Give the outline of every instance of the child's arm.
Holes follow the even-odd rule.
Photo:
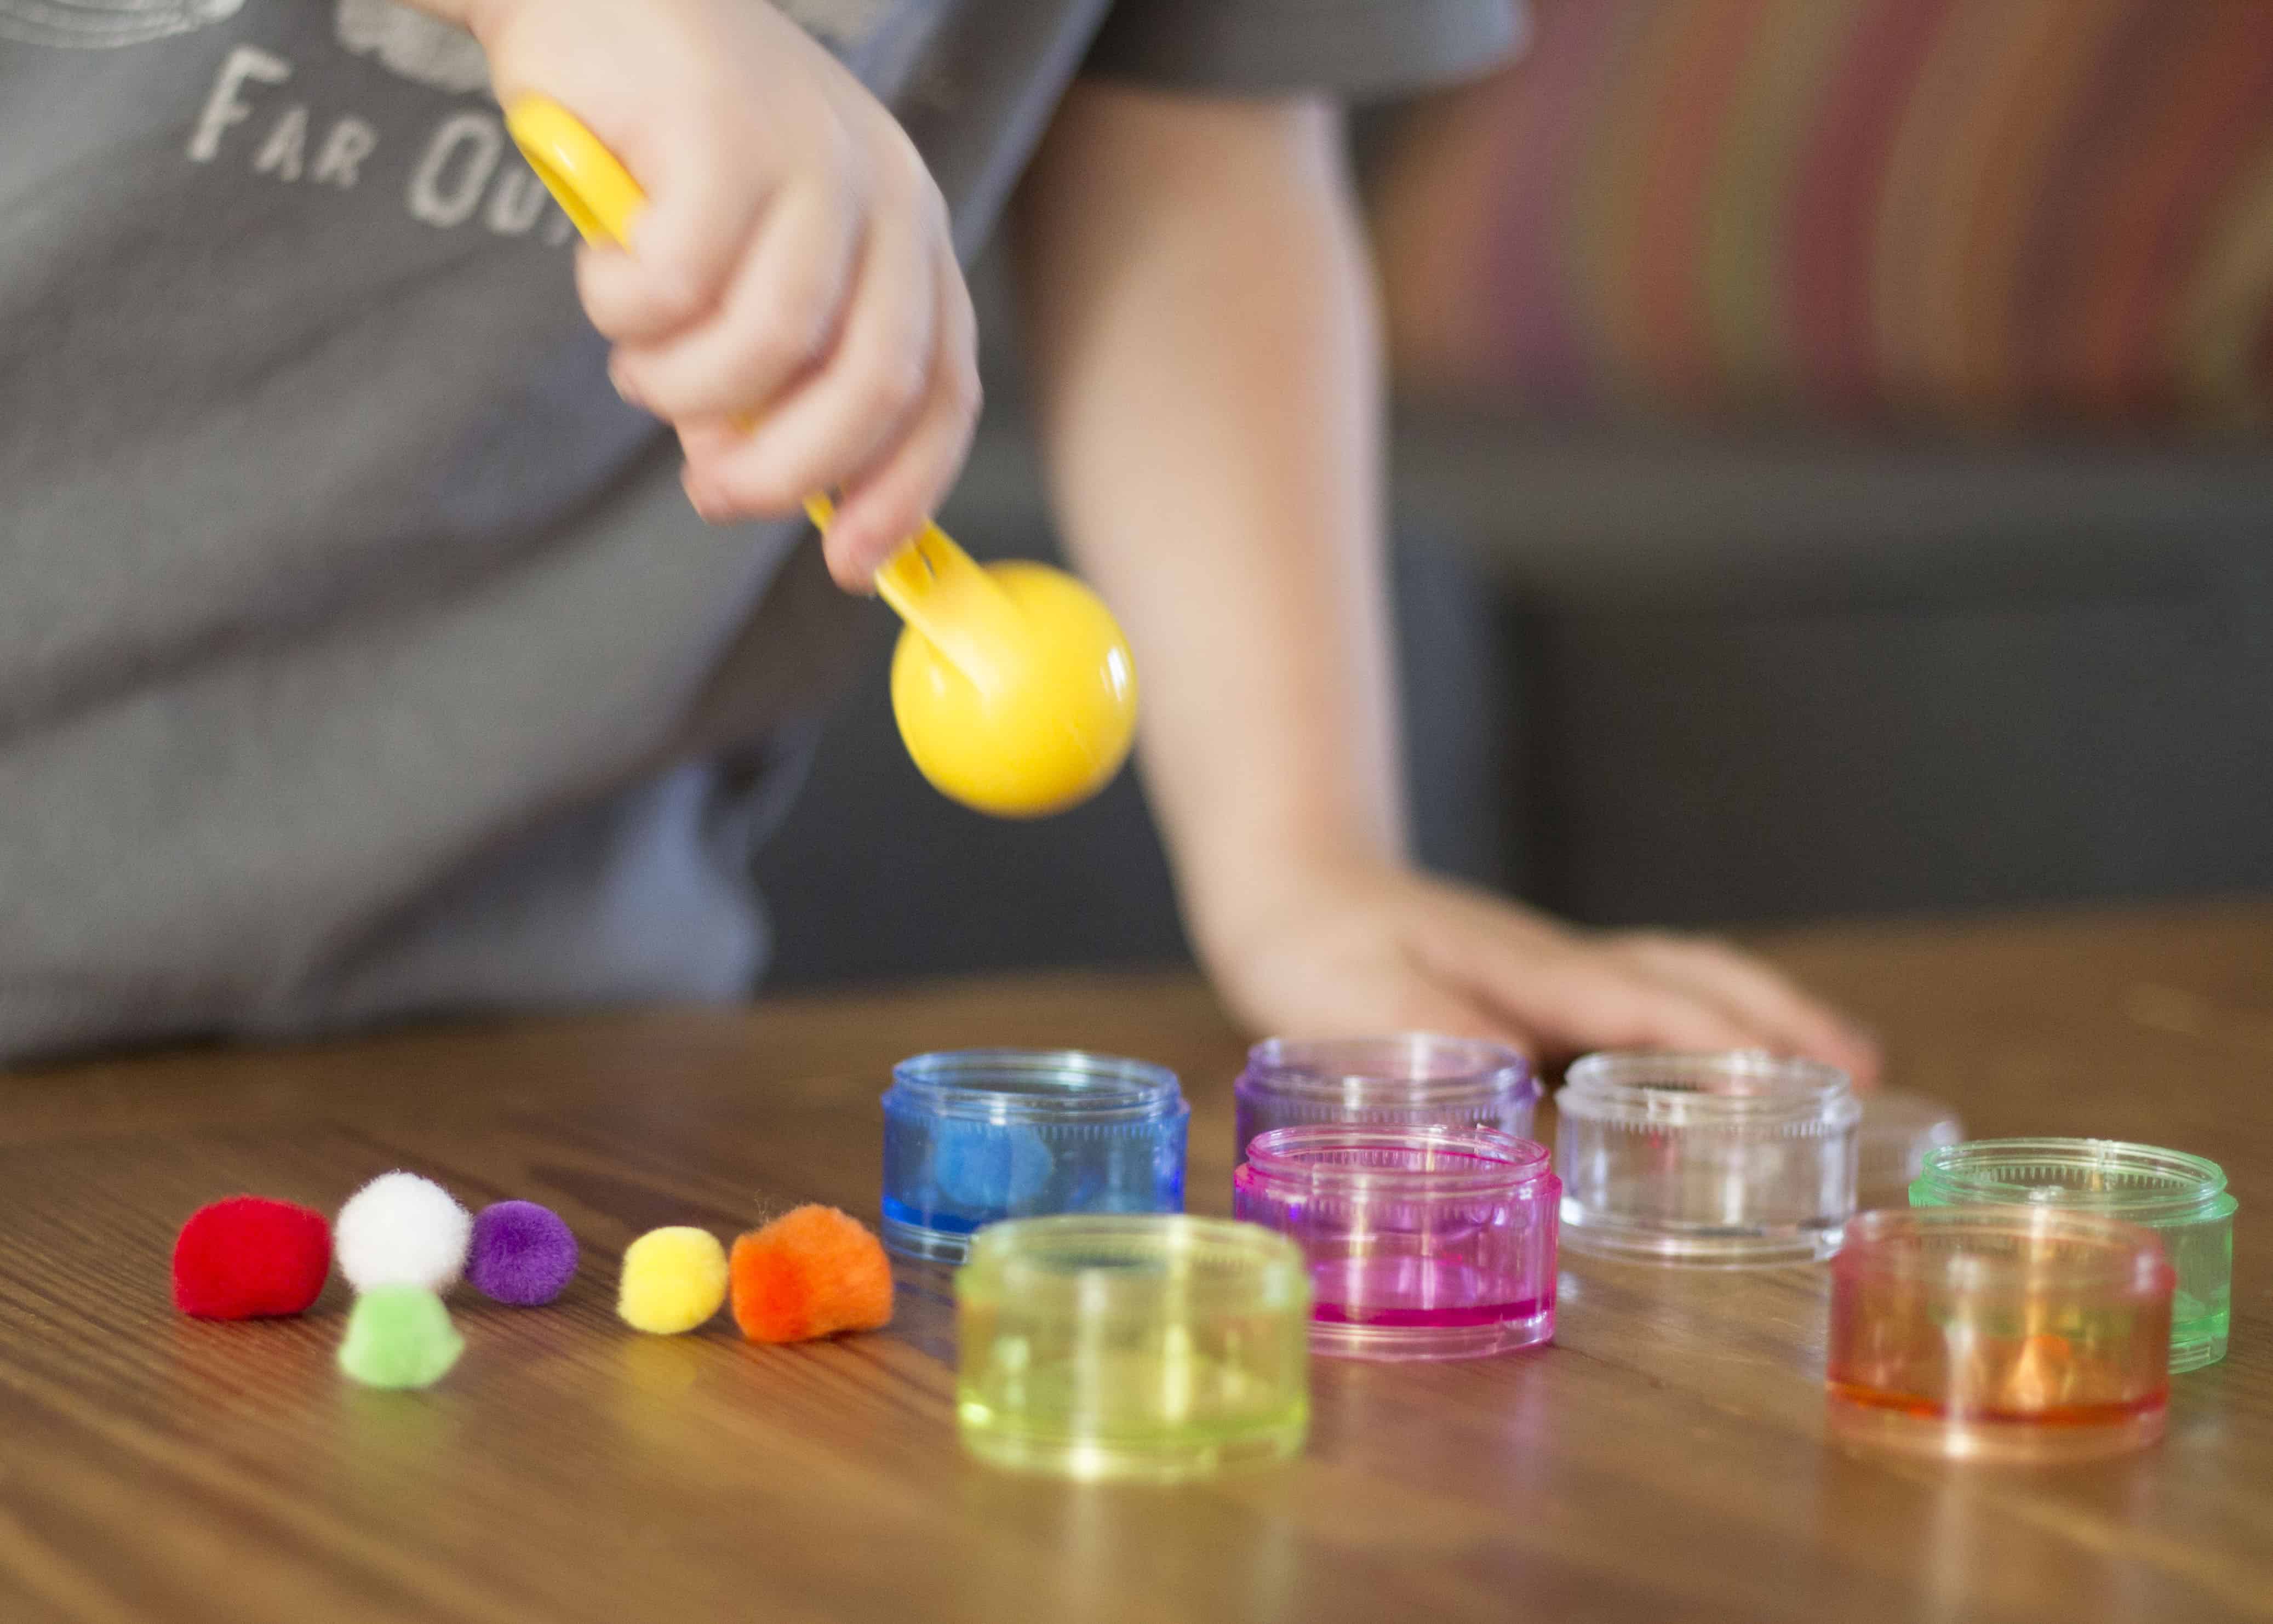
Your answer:
[[[484,48],[500,102],[539,91],[568,107],[640,177],[651,205],[634,227],[631,253],[584,249],[579,286],[593,323],[618,345],[611,369],[623,392],[677,427],[688,459],[687,490],[697,508],[710,519],[794,514],[809,492],[842,490],[827,545],[832,572],[847,586],[866,590],[878,564],[928,517],[960,471],[979,402],[973,318],[937,188],[898,124],[829,52],[761,0],[415,0],[424,10],[470,28]]]
[[[1031,349],[1055,498],[1072,548],[1124,620],[1146,689],[1142,748],[1195,939],[1230,1003],[1259,1030],[1308,1034],[1429,1029],[1502,1035],[1548,1055],[1610,1045],[1765,1046],[1810,1053],[1872,1075],[1878,1062],[1869,1041],[1762,966],[1720,944],[1665,936],[1583,934],[1505,901],[1428,879],[1405,863],[1381,538],[1379,383],[1369,274],[1347,189],[1336,116],[1319,103],[1207,101],[1085,83],[1069,98],[1023,191],[1016,219]]]

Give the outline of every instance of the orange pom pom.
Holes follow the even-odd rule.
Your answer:
[[[882,1327],[891,1318],[893,1287],[889,1261],[878,1238],[857,1220],[836,1208],[807,1204],[736,1240],[731,1256],[731,1310],[745,1337],[760,1343],[786,1343]]]

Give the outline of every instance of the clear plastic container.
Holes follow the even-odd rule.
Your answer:
[[[1504,1045],[1414,1033],[1395,1037],[1297,1041],[1274,1039],[1255,1045],[1235,1085],[1235,1160],[1244,1160],[1247,1147],[1257,1134],[1280,1128],[1332,1123],[1396,1127],[1434,1125],[1493,1128],[1519,1139],[1527,1138],[1542,1089],[1524,1056]]]
[[[1562,1244],[1565,1251],[1698,1267],[1765,1266],[1821,1259],[1834,1251],[1855,1206],[1858,1106],[1843,1071],[1817,1063],[1752,1052],[1708,1054],[1617,1052],[1589,1056],[1572,1065],[1557,1101],[1560,1126],[1556,1162],[1564,1184]]]
[[[2144,1226],[2160,1235],[2178,1275],[2169,1357],[2173,1373],[2194,1370],[2224,1358],[2229,1337],[2233,1215],[2239,1207],[2217,1163],[2184,1153],[2112,1140],[2074,1139],[2015,1139],[1971,1141],[1932,1152],[1909,1192],[1913,1207],[2018,1205],[2097,1214]]]
[[[2153,1232],[2113,1220],[2054,1209],[2002,1207],[1879,1210],[1858,1216],[1831,1267],[1834,1279],[1827,1372],[1832,1431],[1849,1440],[1925,1455],[2019,1464],[2076,1460],[2141,1447],[2164,1432],[2169,1383],[2166,1352],[2175,1273]]]
[[[1554,1332],[1557,1223],[1561,1188],[1544,1147],[1489,1129],[1390,1128],[1329,1124],[1274,1130],[1257,1137],[1234,1177],[1234,1214],[1289,1236],[1305,1251],[1313,1289],[1311,1345],[1320,1354],[1375,1359],[1436,1359],[1480,1357],[1548,1342]]]
[[[933,1261],[960,1262],[974,1230],[1001,1219],[1061,1213],[1174,1213],[1182,1210],[1189,1110],[1173,1071],[1139,1061],[1072,1051],[976,1049],[917,1056],[895,1068],[893,1086],[884,1095],[882,1239],[898,1255]]]
[[[1004,1222],[979,1233],[956,1280],[959,1349],[957,1408],[961,1437],[972,1454],[998,1466],[1078,1478],[1174,1481],[1295,1455],[1307,1434],[1309,1287],[1302,1252],[1289,1240],[1257,1226],[1228,1220],[1165,1215],[1036,1218]]]
[[[1952,1107],[1929,1097],[1882,1087],[1857,1096],[1862,1113],[1858,1127],[1857,1209],[1906,1206],[1909,1184],[1923,1170],[1926,1155],[1933,1150],[1958,1143],[1964,1138],[1962,1124]]]

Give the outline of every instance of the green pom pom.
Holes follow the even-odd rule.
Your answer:
[[[410,1285],[378,1286],[356,1298],[338,1356],[340,1369],[351,1379],[368,1386],[395,1390],[431,1387],[454,1365],[465,1345],[439,1297],[431,1290]]]

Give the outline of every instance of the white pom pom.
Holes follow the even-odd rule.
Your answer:
[[[385,1285],[410,1285],[443,1294],[458,1282],[465,1266],[471,1236],[472,1216],[439,1184],[415,1174],[401,1170],[386,1173],[362,1188],[341,1208],[334,1226],[334,1255],[341,1273],[357,1292]]]

